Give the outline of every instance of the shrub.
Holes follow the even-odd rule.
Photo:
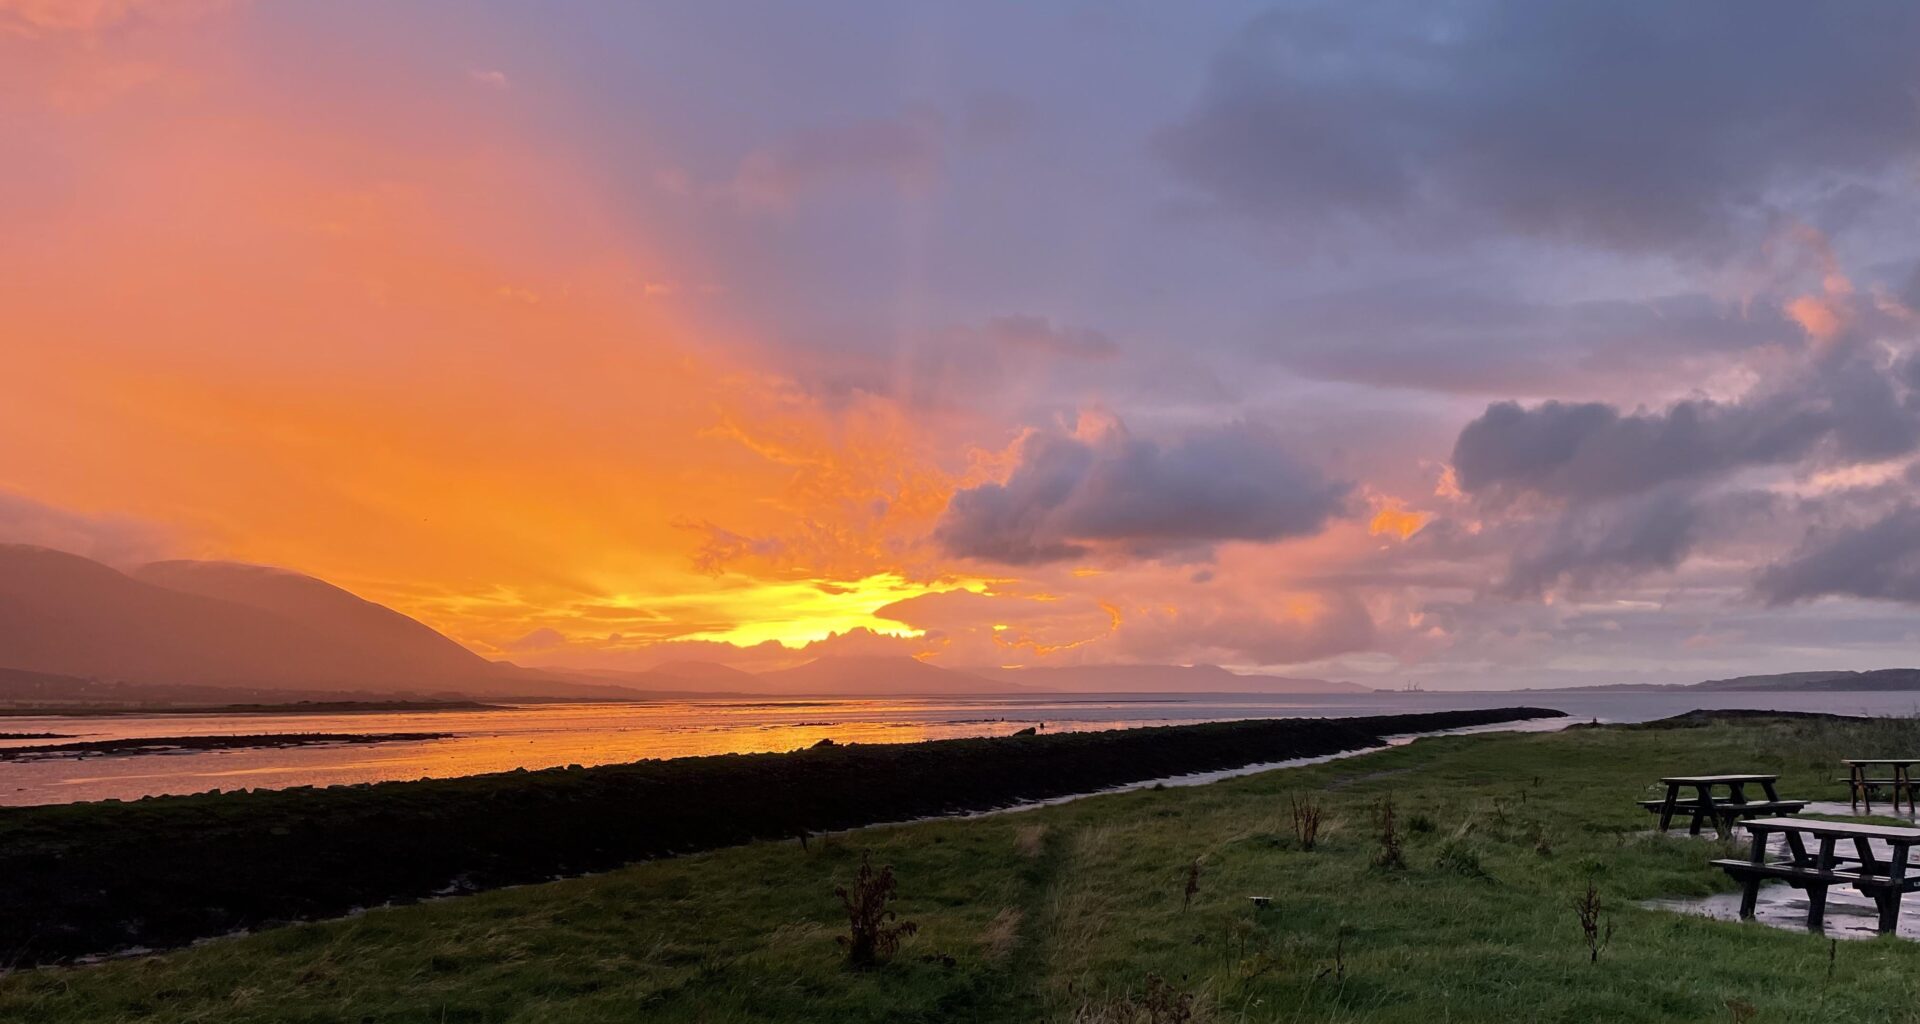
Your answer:
[[[838,887],[835,891],[848,914],[850,934],[836,939],[847,950],[848,963],[855,968],[867,968],[890,958],[897,949],[902,939],[915,933],[918,925],[910,921],[896,921],[897,913],[887,907],[894,897],[897,886],[890,864],[875,872],[868,857],[864,855],[852,888]]]

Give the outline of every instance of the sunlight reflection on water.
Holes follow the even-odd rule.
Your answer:
[[[1047,731],[1076,731],[1256,718],[1342,717],[1530,704],[1566,710],[1578,720],[1634,721],[1677,713],[1693,707],[1775,707],[1807,710],[1911,712],[1916,694],[1554,694],[1537,693],[1394,693],[1323,695],[1086,695],[1007,698],[873,700],[831,699],[679,701],[648,704],[529,705],[494,711],[351,714],[245,715],[136,715],[105,717],[19,717],[0,719],[0,732],[62,733],[80,739],[233,734],[442,732],[456,734],[448,739],[378,745],[259,749],[0,764],[0,805],[54,803],[243,788],[346,784],[699,755],[792,750],[826,740],[873,743],[1006,735],[1031,727]],[[35,741],[0,741],[2,747]]]

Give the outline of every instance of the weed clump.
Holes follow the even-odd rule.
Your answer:
[[[1373,866],[1385,870],[1397,870],[1405,867],[1401,836],[1398,827],[1391,795],[1383,798],[1378,807],[1377,815],[1380,829],[1379,835],[1380,847],[1373,857]]]
[[[1074,1024],[1198,1024],[1200,1017],[1196,999],[1193,994],[1180,992],[1158,975],[1149,974],[1147,978],[1145,991],[1138,995],[1130,995],[1118,1000],[1081,1005],[1072,1017]]]
[[[1486,879],[1490,876],[1483,866],[1478,853],[1473,846],[1463,840],[1450,838],[1443,843],[1436,857],[1436,865],[1439,869],[1465,878]]]
[[[849,965],[858,969],[872,967],[890,958],[898,950],[901,940],[917,932],[917,925],[911,921],[897,921],[898,914],[889,908],[897,887],[892,866],[884,866],[876,872],[865,854],[851,890],[843,886],[835,890],[848,915],[850,934],[837,937],[837,942],[846,950]]]
[[[1316,846],[1324,815],[1325,806],[1310,795],[1304,798],[1292,793],[1289,798],[1292,827],[1297,844],[1302,851],[1312,851]]]
[[[1200,892],[1201,859],[1197,857],[1190,862],[1187,871],[1183,894],[1183,911],[1190,908],[1194,897]]]

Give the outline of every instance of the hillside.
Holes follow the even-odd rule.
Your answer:
[[[1893,691],[1920,690],[1920,669],[1906,668],[1892,668],[1859,672],[1849,671],[1807,672],[1751,676],[1701,682],[1685,688],[1706,691],[1735,692],[1768,692],[1791,691],[1814,692],[1849,691]]]
[[[162,562],[128,574],[76,555],[25,545],[0,545],[0,667],[30,674],[12,680],[44,699],[126,699],[140,688],[171,688],[148,699],[177,699],[183,687],[198,701],[223,690],[242,700],[281,694],[422,694],[497,697],[613,697],[632,694],[619,686],[554,683],[543,676],[481,658],[423,624],[313,578],[282,570],[225,563]],[[89,684],[72,696],[52,693],[60,687],[31,675],[76,677]]]
[[[267,612],[299,625],[330,645],[354,648],[379,663],[382,674],[424,686],[472,686],[476,681],[511,678],[513,670],[482,658],[421,622],[318,579],[279,568],[228,562],[194,561],[164,561],[143,566],[130,572],[132,578],[177,592],[221,600]]]

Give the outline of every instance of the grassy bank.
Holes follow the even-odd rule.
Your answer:
[[[1448,737],[1337,762],[1188,789],[1133,792],[985,819],[864,830],[808,843],[772,842],[642,864],[611,873],[281,929],[158,957],[19,972],[0,981],[0,1020],[471,1021],[997,1020],[1099,1021],[1914,1021],[1920,945],[1893,939],[1838,944],[1805,935],[1636,909],[1637,900],[1722,890],[1714,842],[1643,836],[1650,818],[1631,804],[1660,773],[1777,770],[1786,794],[1833,798],[1833,760],[1854,752],[1920,749],[1920,724],[1758,721],[1667,729],[1579,729],[1557,734]],[[890,963],[872,971],[848,971],[832,938],[846,927],[835,893],[867,856],[896,870],[899,914],[919,926]],[[1612,940],[1593,963],[1573,907],[1592,881]],[[1290,796],[1319,801],[1327,819],[1315,850],[1300,850],[1291,822]],[[1380,807],[1392,799],[1405,866],[1381,866]],[[1245,897],[1272,896],[1264,911]]]
[[[0,810],[0,954],[18,963],[47,962],[135,947],[168,947],[273,922],[337,916],[359,907],[610,869],[636,860],[963,810],[978,810],[1153,778],[1369,748],[1386,736],[1559,714],[1538,709],[1494,709],[1321,720],[1291,719],[897,744],[824,746],[787,754],[729,755],[419,781]]]

